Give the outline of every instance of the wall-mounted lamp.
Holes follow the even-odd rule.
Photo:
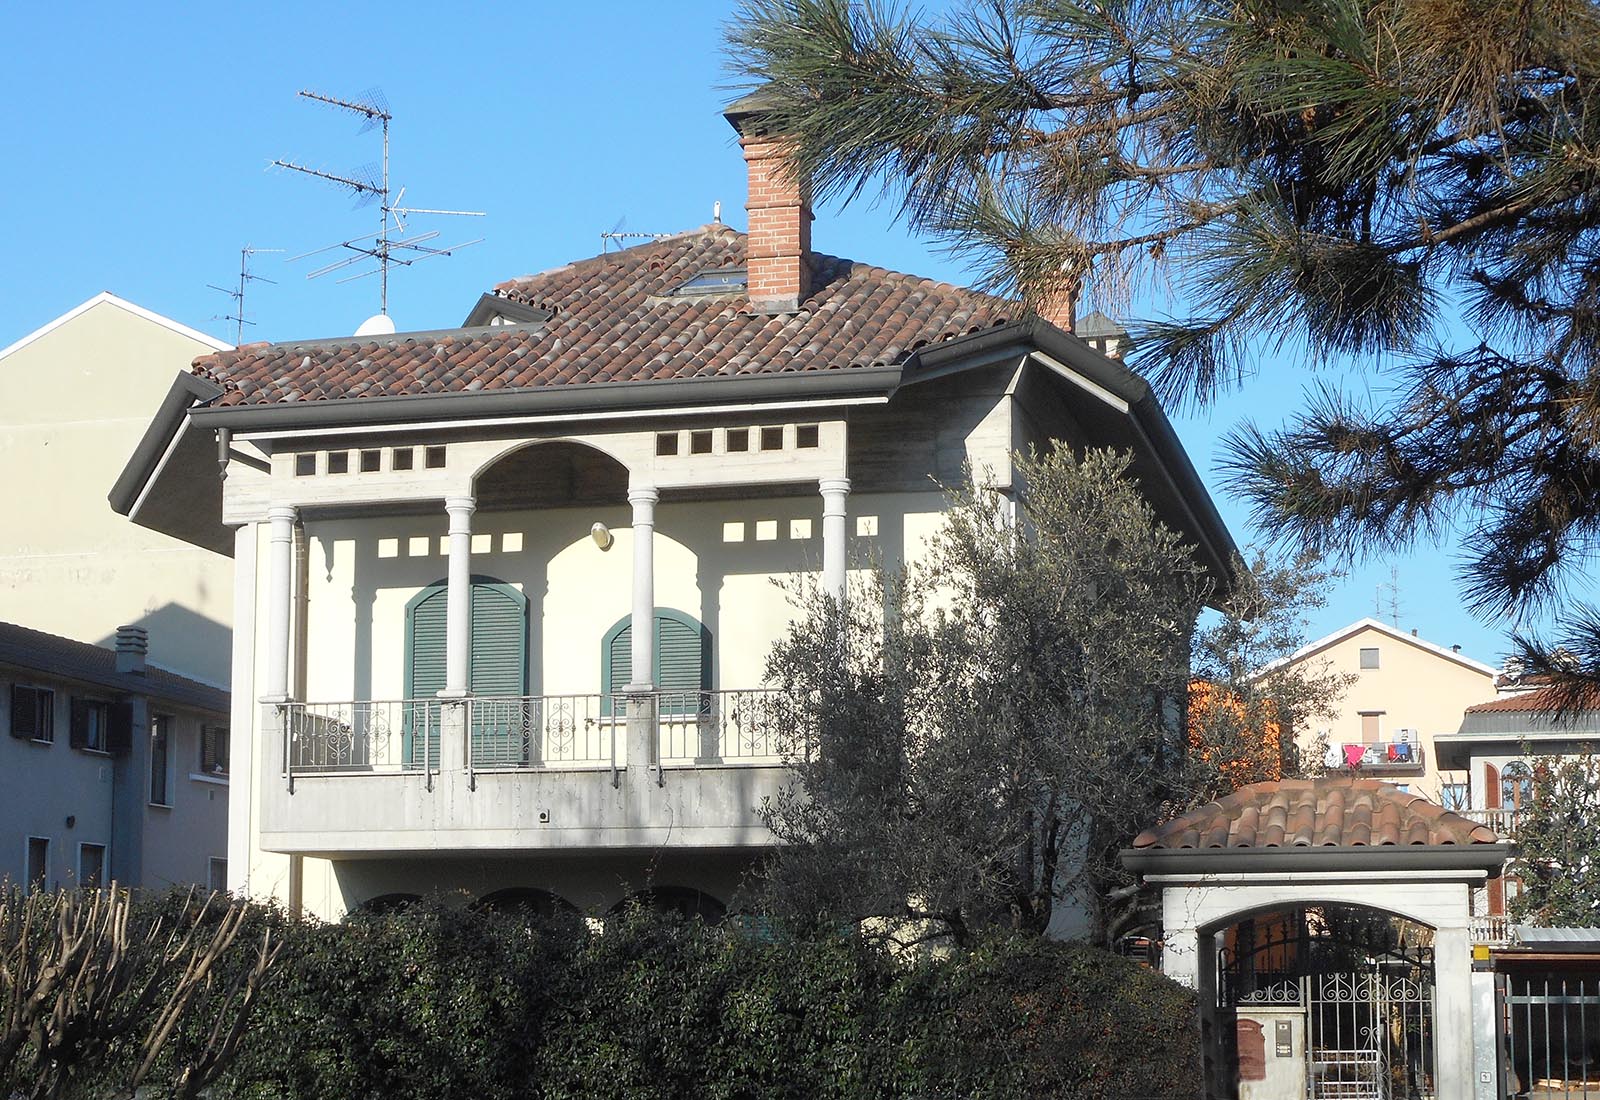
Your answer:
[[[65,819],[65,824],[66,828],[71,829],[75,827],[76,820],[75,815],[68,815]]]
[[[613,536],[608,527],[603,522],[596,522],[591,526],[590,537],[602,551],[609,550],[613,543]]]

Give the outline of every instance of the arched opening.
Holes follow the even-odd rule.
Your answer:
[[[1429,1100],[1435,1093],[1434,930],[1426,924],[1376,908],[1346,903],[1301,902],[1236,914],[1222,927],[1214,927],[1216,1026],[1228,1078],[1236,1083],[1241,1100],[1273,1096],[1344,1097],[1362,1100]]]
[[[676,915],[684,919],[698,919],[708,924],[719,924],[726,915],[726,906],[712,895],[690,887],[664,886],[639,891],[617,903],[610,911],[611,915],[621,914],[631,905],[638,905],[660,913]]]
[[[421,896],[413,893],[396,892],[382,895],[364,901],[356,909],[352,910],[351,915],[381,916],[395,913],[420,902]]]
[[[1515,760],[1506,764],[1500,773],[1500,805],[1503,809],[1514,812],[1527,809],[1532,797],[1533,773],[1525,762]]]
[[[629,476],[626,466],[594,447],[567,441],[527,444],[500,457],[480,471],[474,481],[474,495],[480,512],[590,505],[616,505],[626,500]]]
[[[544,889],[528,887],[516,887],[496,891],[484,896],[475,903],[476,908],[532,919],[545,920],[578,915],[578,910],[574,905],[559,895]]]

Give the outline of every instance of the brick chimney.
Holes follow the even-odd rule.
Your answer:
[[[127,673],[144,674],[146,670],[146,660],[148,649],[148,631],[138,626],[126,625],[117,627],[115,642],[115,670],[119,673]]]
[[[747,281],[752,307],[760,312],[781,313],[796,311],[811,291],[811,223],[813,219],[809,186],[794,178],[787,169],[791,141],[769,129],[772,98],[760,89],[728,106],[724,116],[739,134],[748,172],[748,240]]]
[[[1052,288],[1039,301],[1035,311],[1044,320],[1067,333],[1075,332],[1079,288],[1077,284],[1063,281],[1059,286]]]

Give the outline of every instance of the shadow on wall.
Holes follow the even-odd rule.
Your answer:
[[[172,672],[224,688],[229,686],[231,675],[232,632],[230,627],[177,604],[168,603],[126,624],[142,627],[149,633],[150,649],[148,659],[151,664]],[[115,648],[116,636],[114,632],[96,641],[100,647]]]

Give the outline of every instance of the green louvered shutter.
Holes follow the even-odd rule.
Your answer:
[[[603,690],[608,693],[617,692],[632,681],[631,655],[631,625],[626,625],[611,635],[605,646],[604,658]]]
[[[699,693],[710,688],[708,647],[704,643],[704,630],[697,621],[675,613],[658,611],[655,617],[655,685],[664,695],[662,708],[665,713],[680,714],[698,713],[703,706]]]
[[[671,696],[675,693],[699,693],[710,689],[710,650],[708,633],[702,625],[688,615],[668,609],[658,609],[654,617],[655,637],[652,677],[656,690]],[[626,618],[607,634],[603,650],[603,691],[618,692],[631,681],[631,626]],[[681,713],[698,708],[698,701],[679,694],[663,701],[663,709]]]
[[[518,697],[526,695],[526,664],[527,622],[525,598],[509,585],[476,579],[472,587],[471,618],[470,688],[475,697]],[[509,703],[488,704],[481,710],[472,730],[472,759],[481,766],[528,764],[529,752],[527,723],[516,719],[525,709]]]
[[[486,577],[475,577],[472,582],[469,666],[469,687],[476,696],[523,696],[526,691],[526,599],[512,587]],[[446,685],[447,586],[443,581],[430,586],[408,606],[406,690],[407,699],[431,701]],[[523,763],[523,731],[501,720],[493,732],[474,728],[473,758],[501,763]],[[413,744],[413,731],[420,733],[425,721],[422,708],[414,708],[406,722],[406,758],[412,765],[421,765],[421,744]],[[438,767],[437,737],[429,746],[429,766]],[[514,708],[495,707],[496,716],[502,718]],[[436,731],[439,720],[436,709],[431,723]]]
[[[446,645],[447,593],[444,585],[433,585],[408,607],[407,660],[405,691],[407,700],[421,700],[425,705],[408,708],[405,723],[405,759],[410,766],[422,766],[422,739],[428,734],[427,764],[437,769],[439,757],[437,708],[430,703],[446,685]]]

